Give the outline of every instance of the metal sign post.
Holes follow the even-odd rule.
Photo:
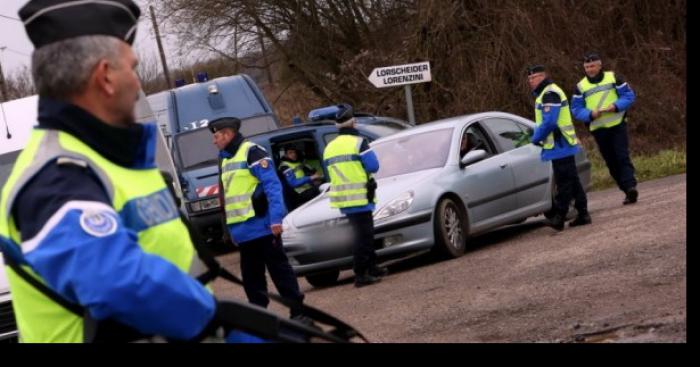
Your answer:
[[[408,64],[385,67],[375,68],[367,79],[377,88],[393,87],[405,85],[405,92],[408,118],[410,123],[415,125],[415,116],[412,98],[412,94],[410,85],[413,84],[429,82],[432,80],[429,62],[419,62],[421,63]]]
[[[409,85],[405,85],[405,95],[407,107],[407,113],[409,122],[411,125],[415,125],[415,116],[412,98],[411,86]]]

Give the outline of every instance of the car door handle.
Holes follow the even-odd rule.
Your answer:
[[[502,163],[504,164],[500,164],[499,167],[502,169],[506,167],[507,165],[507,163]]]

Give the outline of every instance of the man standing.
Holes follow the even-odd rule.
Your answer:
[[[596,141],[600,152],[607,165],[610,174],[618,185],[619,189],[625,193],[624,205],[635,203],[638,197],[637,184],[634,174],[634,167],[629,156],[629,144],[626,123],[626,112],[635,100],[635,94],[622,76],[611,71],[602,72],[602,60],[598,53],[592,52],[585,55],[583,64],[586,76],[577,84],[572,99],[572,111],[575,118],[587,124]]]
[[[314,185],[314,181],[320,178],[317,172],[311,173],[312,169],[304,164],[298,148],[292,144],[285,147],[285,153],[279,168],[286,182],[294,191],[295,200],[293,200],[293,207],[289,208],[292,210],[315,197],[319,194],[318,188]]]
[[[87,1],[33,0],[20,9],[19,14],[35,47],[32,57],[32,76],[39,95],[38,128],[34,129],[3,190],[0,202],[0,247],[4,255],[21,342],[129,341],[140,338],[140,334],[154,334],[181,340],[190,340],[202,334],[216,317],[220,307],[210,292],[196,280],[198,263],[191,239],[154,161],[156,124],[136,124],[133,110],[141,88],[135,71],[137,60],[131,48],[141,10],[130,0]]]
[[[536,65],[528,68],[528,82],[535,100],[536,128],[531,139],[532,144],[542,145],[541,161],[551,161],[557,191],[554,206],[555,215],[547,224],[559,231],[563,230],[566,217],[571,199],[575,199],[575,206],[578,212],[577,218],[569,223],[570,226],[586,225],[591,223],[591,219],[587,209],[587,201],[586,194],[581,184],[575,162],[575,155],[580,149],[573,125],[566,95],[561,89],[549,79],[543,65]]]
[[[297,306],[290,308],[292,318],[303,319],[301,305],[304,297],[299,288],[296,277],[289,263],[281,242],[282,220],[286,213],[282,192],[282,187],[271,159],[263,148],[245,139],[240,132],[241,121],[236,118],[221,118],[210,123],[209,128],[213,135],[213,143],[220,151],[220,186],[222,190],[226,224],[229,233],[240,249],[240,263],[245,292],[250,302],[265,308],[269,303],[265,273],[266,266],[273,281],[280,294],[284,297],[298,302]]]
[[[355,286],[360,287],[378,282],[380,278],[388,273],[387,269],[376,265],[377,261],[374,246],[374,226],[372,213],[375,207],[375,196],[376,184],[369,174],[379,171],[379,163],[374,153],[355,128],[355,120],[352,107],[346,104],[340,104],[336,116],[336,125],[339,129],[339,135],[326,146],[324,153],[324,162],[330,177],[330,206],[338,209],[347,216],[355,236],[353,252],[354,260]]]

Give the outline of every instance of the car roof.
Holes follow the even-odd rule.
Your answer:
[[[487,111],[489,112],[484,112],[468,114],[442,119],[418,125],[410,129],[404,130],[397,133],[379,139],[372,143],[375,144],[384,141],[424,132],[434,131],[453,126],[457,122],[468,120],[472,121],[476,121],[488,118],[507,118],[527,122],[528,120],[522,117],[509,113],[498,111]]]

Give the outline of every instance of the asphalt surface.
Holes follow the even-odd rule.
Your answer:
[[[595,342],[686,342],[686,230],[686,175],[678,175],[639,184],[639,202],[633,205],[622,206],[624,195],[616,189],[589,193],[588,198],[593,224],[557,232],[542,224],[542,216],[530,219],[522,224],[505,227],[469,240],[467,253],[459,258],[442,262],[429,255],[416,256],[389,264],[390,274],[379,283],[358,289],[353,286],[352,271],[341,272],[339,285],[327,288],[312,288],[303,277],[299,281],[308,303],[327,311],[356,327],[373,342]],[[217,279],[213,287],[219,296],[245,298],[243,290]],[[234,253],[219,258],[227,268],[240,274],[238,254]],[[284,314],[282,307],[271,305],[273,311]]]

